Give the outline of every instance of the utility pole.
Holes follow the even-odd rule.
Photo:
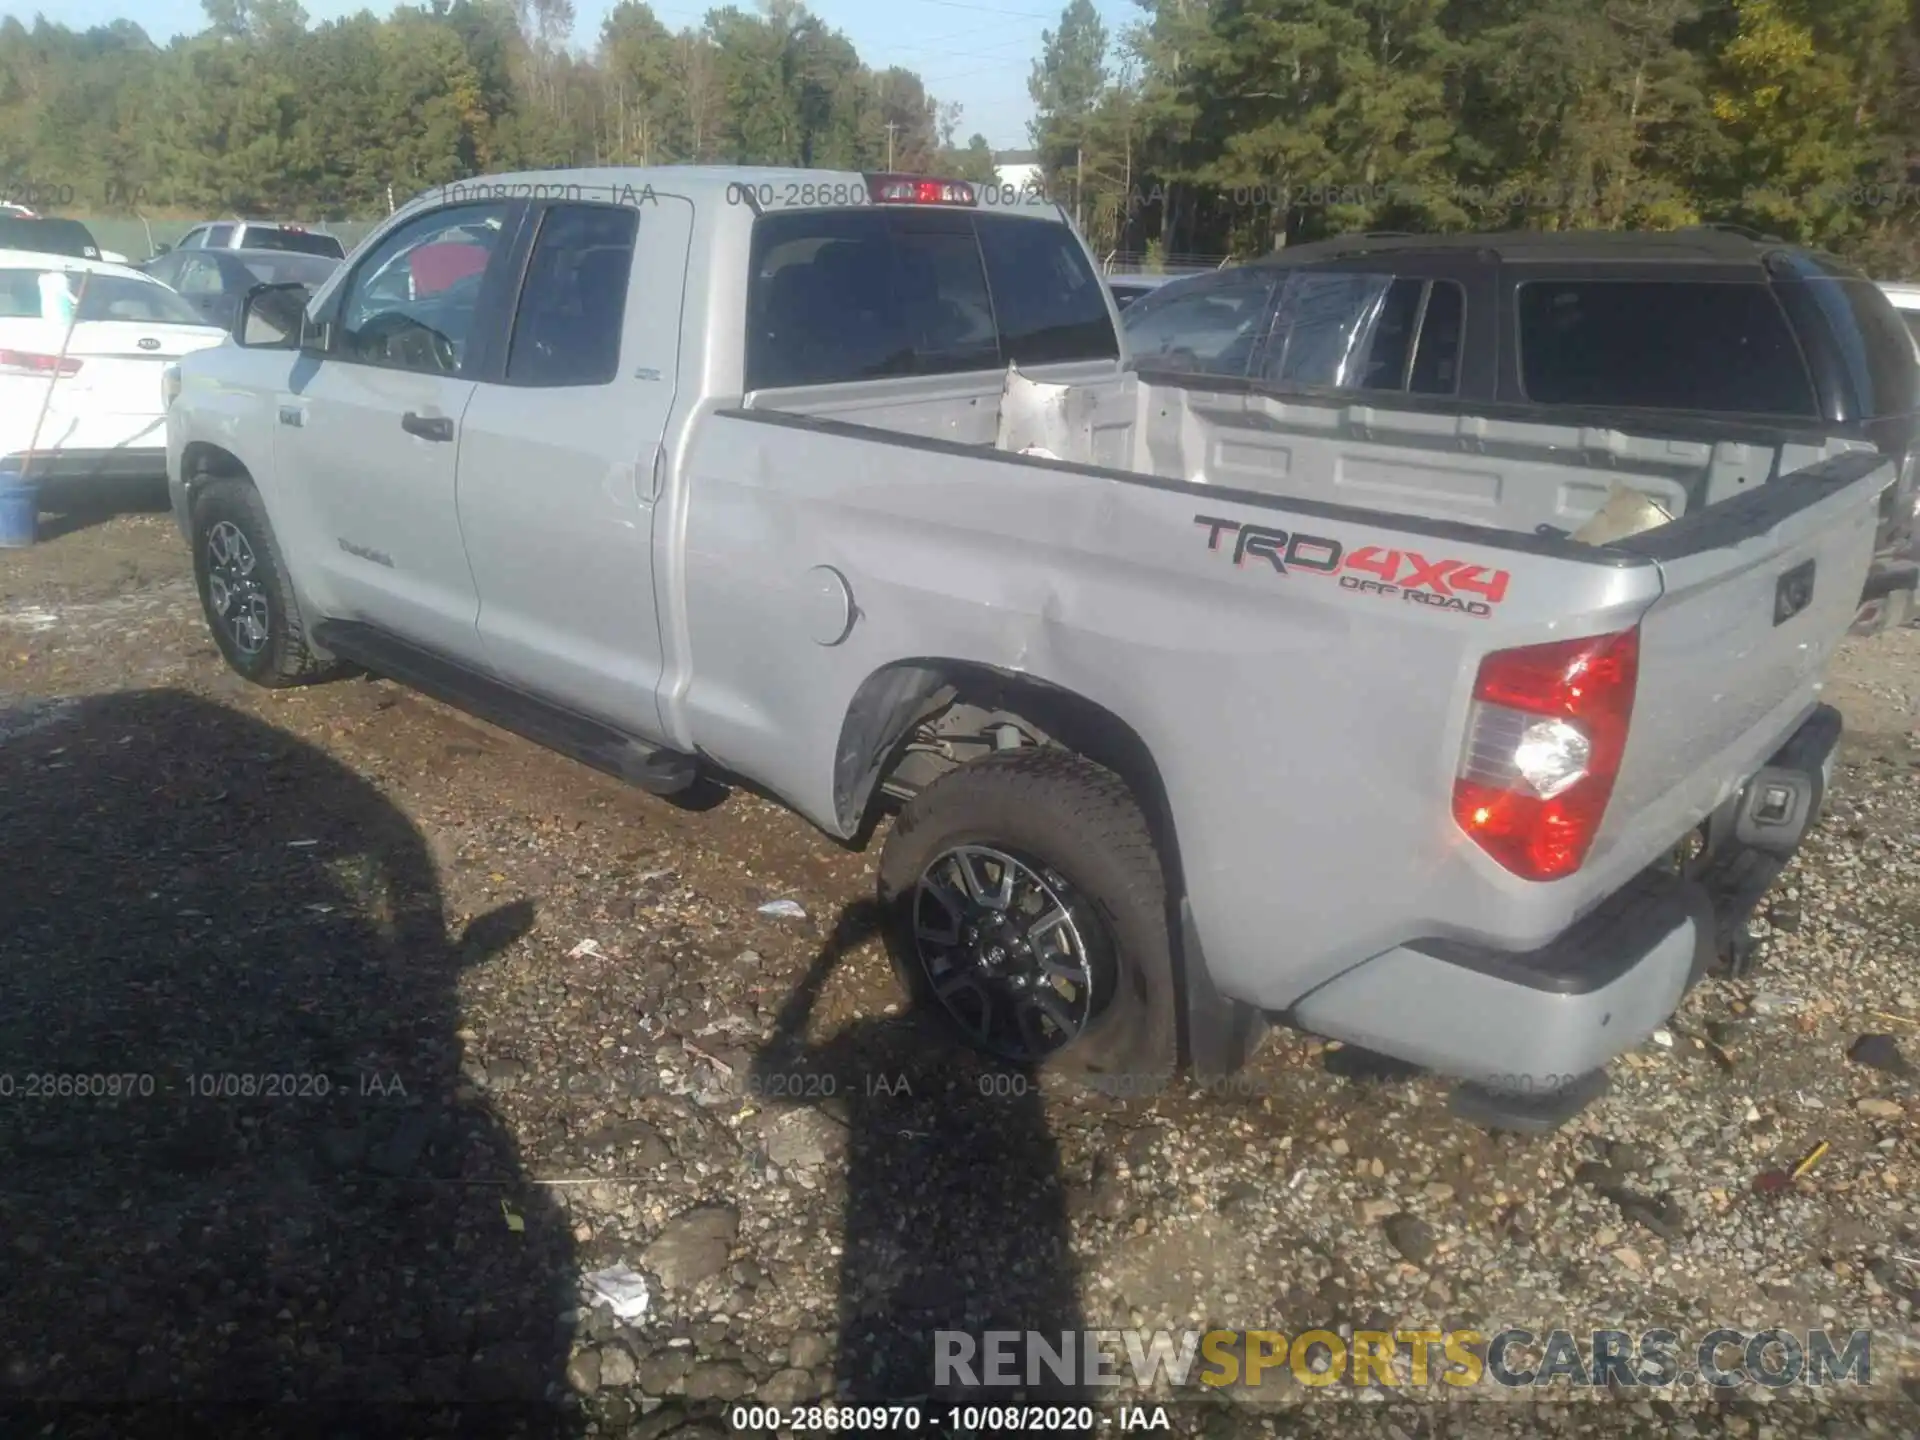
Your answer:
[[[1079,144],[1076,148],[1076,183],[1075,187],[1076,211],[1076,225],[1083,236],[1085,232],[1084,211],[1084,144]]]
[[[894,166],[894,146],[895,134],[899,127],[898,123],[889,121],[885,126],[887,133],[887,170],[892,173]]]

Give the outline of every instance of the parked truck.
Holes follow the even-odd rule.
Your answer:
[[[675,167],[507,175],[402,208],[317,292],[256,291],[227,345],[180,361],[167,423],[172,494],[211,629],[232,668],[264,686],[310,682],[353,664],[411,684],[664,795],[709,772],[756,782],[833,836],[860,842],[889,818],[877,882],[901,979],[927,1008],[988,1053],[1120,1090],[1236,1068],[1274,1017],[1454,1076],[1461,1110],[1494,1126],[1551,1128],[1603,1090],[1606,1063],[1656,1029],[1717,956],[1734,958],[1755,903],[1821,811],[1840,721],[1819,699],[1825,667],[1854,615],[1897,464],[1808,424],[1686,419],[1644,434],[1421,397],[1358,394],[1313,372],[1275,383],[1129,370],[1112,300],[1064,213],[928,177]],[[422,298],[382,283],[419,247],[478,246],[461,279]],[[1658,504],[1661,522],[1592,535],[1625,494]],[[1299,319],[1301,355],[1330,351],[1334,312]]]

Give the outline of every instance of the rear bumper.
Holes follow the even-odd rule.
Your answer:
[[[1877,558],[1868,576],[1850,633],[1857,636],[1870,635],[1904,624],[1916,611],[1915,593],[1920,587],[1920,554],[1920,538],[1915,538],[1911,553],[1899,559],[1884,557]]]
[[[1706,827],[1708,849],[1683,873],[1647,871],[1548,944],[1528,953],[1503,952],[1444,940],[1414,941],[1370,959],[1313,992],[1295,1007],[1292,1018],[1303,1027],[1497,1092],[1542,1097],[1567,1089],[1645,1039],[1666,1020],[1731,936],[1743,933],[1747,918],[1818,818],[1824,804],[1827,768],[1840,734],[1839,713],[1823,705]]]

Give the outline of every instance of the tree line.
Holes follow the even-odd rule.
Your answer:
[[[1070,0],[1032,69],[1033,137],[1053,193],[1077,206],[1095,247],[1152,254],[1243,254],[1352,229],[1661,228],[1700,223],[1733,223],[1837,251],[1891,274],[1920,270],[1920,8],[1905,0],[1143,0],[1140,21],[1112,36],[1090,0]]]
[[[1069,0],[1034,64],[1030,85],[1045,188],[1077,213],[1095,248],[1153,255],[1246,255],[1340,230],[1639,227],[1725,221],[1831,248],[1891,274],[1920,270],[1920,0],[1139,0],[1139,20],[1111,35],[1091,0]],[[906,170],[995,179],[985,139],[956,144],[957,116],[908,68],[876,68],[798,0],[711,9],[700,24],[671,30],[643,0],[620,0],[585,50],[573,45],[573,0],[437,0],[315,25],[294,0],[204,0],[206,29],[161,47],[130,19],[81,32],[46,20],[0,22],[0,198],[71,213],[280,214],[316,219],[370,218],[420,190],[487,172],[575,165],[710,162]]]
[[[566,166],[684,163],[756,163],[877,170],[887,165],[990,181],[995,173],[985,138],[955,147],[956,109],[938,103],[911,69],[868,67],[849,40],[794,0],[710,10],[701,24],[671,31],[642,0],[620,0],[587,53],[574,48],[572,0],[440,0],[313,25],[296,0],[202,0],[208,23],[203,32],[160,47],[131,19],[82,31],[45,20],[0,22],[0,199],[66,213],[249,214],[338,219],[376,217],[421,190],[483,173]]]

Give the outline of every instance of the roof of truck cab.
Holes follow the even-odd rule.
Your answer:
[[[1602,262],[1761,265],[1770,254],[1786,252],[1817,261],[1838,273],[1852,273],[1831,257],[1781,239],[1732,228],[1696,227],[1669,231],[1516,231],[1446,234],[1365,233],[1339,236],[1286,248],[1254,259],[1249,264],[1284,266],[1371,254],[1447,253],[1478,252],[1504,262]]]
[[[714,198],[739,202],[742,187],[751,187],[766,209],[807,208],[804,204],[789,203],[786,187],[857,185],[864,194],[870,177],[861,171],[749,166],[671,165],[644,167],[598,167],[516,172],[472,177],[421,191],[408,201],[408,208],[430,201],[499,198],[603,200],[632,203],[648,189],[693,199]],[[1062,215],[1057,206],[1029,188],[962,182],[973,186],[980,208],[1018,210],[1051,217]],[[900,171],[890,172],[913,178],[953,179],[958,177]]]

